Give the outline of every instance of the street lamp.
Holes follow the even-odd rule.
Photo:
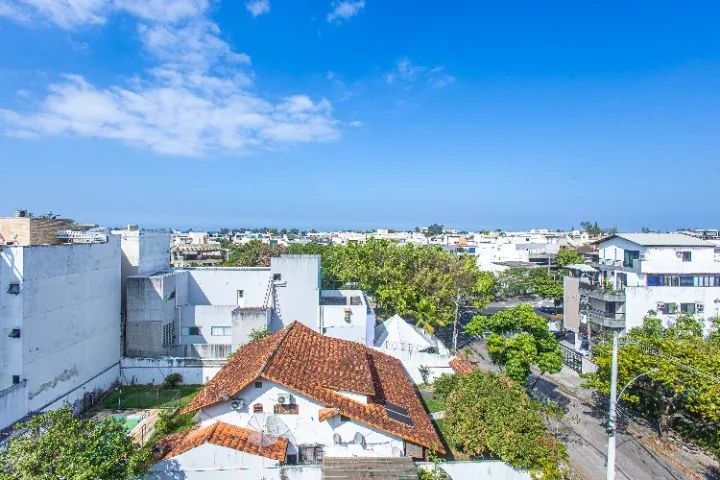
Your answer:
[[[619,394],[617,394],[618,354],[618,343],[619,331],[614,329],[613,334],[611,376],[608,427],[607,471],[606,480],[615,480],[616,442],[616,430],[617,402],[628,387],[641,377],[657,370],[653,368],[634,377],[622,388]]]

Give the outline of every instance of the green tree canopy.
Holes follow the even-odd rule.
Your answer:
[[[239,266],[243,267],[258,266],[270,266],[270,258],[289,252],[286,246],[280,245],[273,245],[265,243],[259,240],[252,240],[244,244],[234,244],[229,247],[228,259],[225,263],[226,266]]]
[[[42,414],[16,426],[13,437],[7,450],[0,451],[0,480],[123,480],[130,479],[141,473],[146,462],[147,454],[132,441],[123,425],[114,419],[102,421],[86,420],[74,417],[69,407]]]
[[[569,265],[576,264],[580,264],[584,263],[584,257],[575,250],[569,249],[562,249],[558,251],[555,259],[555,263],[560,267],[565,267]]]
[[[625,391],[621,399],[652,416],[657,422],[659,434],[671,427],[692,428],[697,435],[715,443],[711,446],[716,452],[720,452],[720,436],[716,427],[720,419],[720,346],[711,339],[702,337],[702,324],[691,316],[681,316],[669,328],[664,328],[660,319],[653,312],[645,318],[643,327],[631,329],[621,340],[618,357],[618,381],[619,389],[636,378]],[[610,388],[611,342],[599,342],[594,348],[594,359],[599,369],[589,377],[586,385],[609,395]]]
[[[473,457],[479,458],[492,454],[515,467],[529,470],[534,477],[548,480],[564,478],[566,451],[564,446],[549,433],[539,404],[531,402],[523,387],[505,375],[479,371],[460,377],[457,385],[448,397],[444,422],[448,432],[447,439],[457,449]]]
[[[563,298],[563,287],[561,282],[548,273],[546,268],[512,268],[498,274],[496,281],[496,292],[497,296],[502,298],[523,297],[534,295],[558,301]]]
[[[465,333],[475,337],[485,337],[487,341],[487,348],[493,362],[502,367],[508,376],[521,383],[525,383],[530,373],[530,366],[535,364],[544,373],[555,373],[561,370],[563,362],[562,356],[558,342],[548,327],[546,319],[536,313],[529,304],[521,304],[502,310],[489,317],[476,316],[465,326]]]
[[[321,255],[323,271],[323,288],[339,288],[350,285],[371,293],[383,315],[388,316],[396,314],[413,318],[419,327],[431,331],[437,327],[449,325],[453,321],[457,297],[459,291],[461,304],[484,308],[492,297],[494,279],[492,275],[478,270],[473,257],[465,256],[454,256],[435,246],[399,245],[387,240],[371,239],[364,243],[352,243],[345,245],[320,245],[316,244],[294,245],[290,248],[291,253],[312,253]]]

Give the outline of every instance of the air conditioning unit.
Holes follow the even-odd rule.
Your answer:
[[[245,408],[246,404],[244,400],[245,399],[236,399],[231,402],[231,406],[232,410],[241,410]]]

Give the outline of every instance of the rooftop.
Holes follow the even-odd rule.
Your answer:
[[[617,233],[599,240],[595,243],[600,243],[605,242],[614,238],[621,238],[636,244],[648,247],[658,246],[673,247],[708,247],[713,248],[716,246],[712,243],[689,235],[678,233]]]
[[[354,342],[324,336],[298,322],[272,335],[245,345],[232,358],[182,411],[186,413],[226,401],[236,395],[257,378],[264,378],[284,386],[317,402],[328,408],[335,408],[342,415],[417,444],[443,452],[442,444],[400,361],[388,355]],[[339,390],[368,396],[368,404],[351,399]],[[400,412],[402,419],[392,418],[395,411]]]

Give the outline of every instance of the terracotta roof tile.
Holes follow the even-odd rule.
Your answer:
[[[467,360],[461,357],[454,357],[449,363],[450,367],[456,372],[460,374],[467,374],[472,372],[478,370],[478,367]]]
[[[339,409],[341,414],[414,443],[443,452],[442,444],[421,402],[400,361],[390,356],[357,343],[324,336],[299,323],[295,322],[284,329],[270,336],[242,347],[233,358],[197,395],[183,411],[187,413],[227,400],[257,378],[261,377],[285,386],[332,409]],[[386,402],[407,411],[411,424],[391,419],[385,407]],[[346,391],[368,395],[369,403],[361,403],[336,391]]]
[[[287,439],[274,437],[256,438],[260,433],[240,427],[221,422],[217,422],[203,428],[197,426],[190,430],[169,436],[159,441],[156,446],[163,453],[161,460],[177,456],[205,443],[209,443],[280,461],[284,460],[288,444]]]

